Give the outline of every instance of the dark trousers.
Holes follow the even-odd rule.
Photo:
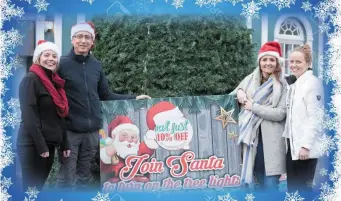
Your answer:
[[[22,174],[22,189],[25,193],[28,187],[36,187],[38,191],[41,191],[48,177],[54,161],[55,146],[51,145],[48,145],[49,153],[49,157],[45,158],[41,157],[37,151],[35,145],[29,146],[18,146],[17,152],[20,161]]]
[[[76,133],[69,130],[67,133],[71,151],[70,157],[62,157],[62,153],[60,149],[59,154],[60,168],[57,177],[57,188],[64,191],[68,191],[72,190],[83,191],[90,190],[89,181],[92,175],[91,172],[92,163],[94,162],[96,154],[99,149],[99,132],[85,133]],[[97,188],[100,189],[99,185]]]
[[[257,147],[257,151],[255,161],[254,169],[256,178],[259,184],[259,188],[258,189],[259,191],[268,190],[273,190],[277,191],[279,186],[279,181],[280,175],[276,175],[268,176],[266,175],[264,158],[263,143],[262,141],[261,130],[259,136],[259,141]]]
[[[318,159],[298,160],[292,160],[289,140],[287,140],[288,144],[288,151],[286,157],[287,177],[287,181],[288,191],[290,192],[294,192],[298,190],[300,192],[304,191],[307,192],[311,192],[312,190],[312,185],[314,178],[315,171]]]

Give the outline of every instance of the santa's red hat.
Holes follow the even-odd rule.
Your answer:
[[[73,26],[72,25],[71,32],[71,41],[73,37],[76,33],[77,33],[81,31],[83,31],[87,32],[91,34],[93,38],[94,41],[95,37],[95,31],[94,24],[91,22],[85,22],[83,23],[79,23]]]
[[[180,111],[178,107],[169,102],[164,101],[156,104],[149,109],[146,116],[147,125],[149,129],[150,130],[154,130],[156,125],[156,123],[158,120],[163,121],[161,120],[166,120],[177,119],[183,117],[183,113]]]
[[[282,52],[281,47],[279,43],[275,41],[265,43],[259,50],[257,62],[259,63],[260,59],[264,56],[272,56],[276,57],[279,62],[282,62],[283,58],[282,57]]]
[[[130,117],[124,116],[118,116],[109,124],[108,129],[108,136],[111,137],[115,137],[116,135],[116,134],[123,130],[128,129],[132,130],[136,132],[137,136],[139,136],[139,128],[135,125],[132,122],[129,118]],[[111,136],[114,135],[115,135],[115,136]]]
[[[43,52],[47,50],[51,50],[55,52],[57,55],[57,59],[59,64],[60,56],[61,56],[60,49],[57,45],[51,42],[44,40],[39,40],[36,47],[34,51],[33,58],[33,62],[39,61],[38,60],[42,53]]]

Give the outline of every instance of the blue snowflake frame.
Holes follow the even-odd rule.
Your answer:
[[[328,118],[325,126],[329,131],[323,140],[325,145],[324,150],[332,160],[335,155],[336,147],[340,141],[334,136],[338,135],[340,110],[336,105],[340,92],[341,78],[338,66],[341,59],[340,48],[337,43],[340,38],[341,8],[341,3],[333,0],[318,1],[310,0],[297,1],[293,0],[250,0],[170,0],[135,0],[127,1],[119,0],[115,1],[111,0],[106,1],[92,0],[74,0],[65,6],[66,1],[54,0],[22,0],[14,2],[10,0],[4,0],[1,7],[0,25],[1,29],[0,38],[0,83],[1,101],[0,154],[0,174],[1,178],[0,193],[1,200],[11,200],[12,196],[19,193],[14,181],[16,172],[14,164],[15,158],[12,145],[13,141],[12,137],[17,130],[20,121],[18,100],[15,96],[19,81],[16,75],[23,65],[17,54],[16,47],[22,45],[22,34],[12,26],[26,13],[45,14],[58,13],[69,14],[77,10],[89,14],[110,12],[108,10],[114,4],[117,11],[126,14],[148,15],[153,14],[189,14],[194,15],[203,13],[213,15],[218,15],[227,13],[244,16],[247,22],[258,19],[262,13],[275,13],[302,12],[314,19],[318,25],[319,30],[328,41],[323,50],[324,56],[317,62],[325,69],[322,77],[325,81],[326,97],[328,96],[326,105]],[[336,200],[341,199],[336,197],[336,184],[340,182],[340,159],[335,158],[334,164],[320,170],[319,174],[327,179],[320,183],[320,191],[309,194],[300,195],[299,192],[291,193],[280,193],[268,192],[264,194],[252,193],[247,190],[240,189],[219,192],[205,191],[179,192],[156,192],[146,193],[143,197],[136,193],[126,193],[110,195],[98,192],[76,193],[59,193],[55,192],[40,193],[34,188],[30,188],[25,194],[21,194],[20,200],[91,200],[95,201],[122,200],[162,200],[166,198],[170,200],[186,199],[191,200],[222,200],[226,201],[239,200],[263,200],[270,195],[276,196],[276,200]]]

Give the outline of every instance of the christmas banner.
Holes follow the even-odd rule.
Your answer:
[[[102,191],[106,193],[130,191],[145,191],[203,189],[213,189],[217,190],[240,186],[241,154],[240,148],[237,144],[238,132],[238,105],[234,97],[227,95],[213,96],[185,97],[142,100],[126,100],[102,102],[102,108],[104,123],[100,133],[100,166]]]

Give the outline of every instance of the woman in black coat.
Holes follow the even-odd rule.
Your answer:
[[[24,77],[19,86],[19,97],[21,112],[21,120],[17,142],[17,153],[19,157],[21,165],[23,191],[26,191],[28,187],[35,187],[40,191],[43,187],[45,183],[53,164],[54,159],[55,147],[62,147],[64,157],[70,156],[70,150],[66,132],[64,118],[68,113],[69,109],[67,100],[64,89],[64,83],[66,82],[55,73],[59,62],[60,52],[58,47],[53,43],[45,41],[39,41],[37,46],[34,52],[33,61],[34,62],[29,71]]]

